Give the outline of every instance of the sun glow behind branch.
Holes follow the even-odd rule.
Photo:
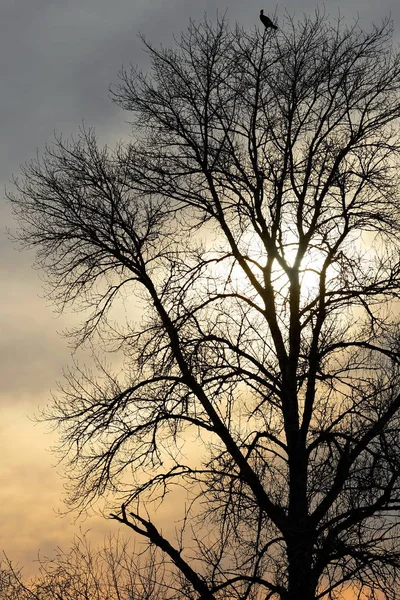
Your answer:
[[[248,276],[242,267],[229,250],[221,244],[209,250],[208,259],[214,262],[210,268],[210,273],[216,280],[218,289],[222,292],[240,295],[256,301],[261,308],[262,304]],[[276,297],[276,305],[278,310],[282,310],[288,299],[290,291],[290,278],[294,271],[299,245],[293,234],[289,234],[279,250],[279,254],[285,267],[280,264],[277,259],[273,260],[271,272],[271,281]],[[297,269],[301,293],[301,304],[309,303],[319,295],[321,275],[327,258],[327,251],[316,243],[310,245]],[[268,255],[261,238],[253,233],[241,239],[240,250],[244,261],[261,286],[265,285],[264,277],[267,267]],[[333,262],[326,269],[325,280],[326,284],[334,280],[338,273]]]

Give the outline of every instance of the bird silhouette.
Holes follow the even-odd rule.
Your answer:
[[[273,24],[273,23],[268,17],[263,14],[263,9],[261,9],[260,12],[260,19],[266,29],[271,28],[276,30],[277,28],[277,26]]]

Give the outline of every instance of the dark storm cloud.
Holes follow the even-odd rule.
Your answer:
[[[201,19],[205,12],[213,19],[217,10],[223,14],[228,6],[225,0],[202,0],[193,3],[182,0],[131,1],[121,0],[5,0],[0,9],[0,75],[2,86],[0,101],[1,120],[0,167],[2,173],[9,173],[9,168],[16,168],[17,163],[28,158],[51,137],[54,129],[68,133],[74,131],[83,119],[91,125],[106,128],[118,109],[108,98],[108,85],[114,81],[121,65],[145,60],[137,35],[139,30],[155,43],[172,41],[172,33],[177,34],[186,27],[189,18]],[[376,19],[392,10],[394,19],[398,9],[388,1],[374,7],[362,0],[351,2],[325,2],[326,11],[335,15],[338,7],[351,19],[358,11],[362,19]],[[263,6],[267,13],[274,13],[277,5],[259,0],[251,0],[245,3],[235,0],[229,3],[228,17],[232,20],[238,20],[247,26],[258,25],[258,9]],[[314,11],[316,3],[309,0],[302,2],[291,0],[277,9],[278,16],[282,17],[285,8],[300,14]]]

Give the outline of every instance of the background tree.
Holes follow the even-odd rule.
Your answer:
[[[192,24],[173,48],[159,49],[144,42],[151,62],[151,72],[124,71],[113,96],[131,115],[134,139],[113,149],[99,149],[93,131],[83,131],[75,141],[56,140],[43,157],[26,166],[12,201],[21,224],[20,240],[38,250],[38,262],[47,271],[56,301],[88,310],[75,339],[124,351],[125,367],[116,375],[98,363],[98,377],[81,368],[71,373],[49,411],[59,430],[71,480],[69,503],[82,509],[106,493],[116,519],[159,548],[182,578],[181,593],[189,598],[279,598],[289,600],[342,597],[347,586],[372,598],[381,590],[387,598],[398,598],[400,475],[399,405],[399,329],[393,310],[399,295],[399,173],[400,57],[391,45],[392,28],[388,20],[366,33],[357,24],[333,23],[319,13],[300,22],[288,18],[277,32],[232,30],[225,20]],[[162,532],[151,502],[162,503],[177,486],[186,488],[190,501],[176,541]],[[129,317],[129,307],[138,296],[142,300],[143,318]],[[127,316],[112,310],[122,298],[128,308]],[[185,505],[184,492],[176,501],[177,516]]]
[[[0,562],[0,597],[5,600],[159,600],[172,597],[173,591],[172,587],[164,582],[164,569],[157,564],[156,554],[151,551],[147,561],[139,560],[126,540],[116,536],[109,537],[102,546],[95,548],[91,546],[87,534],[75,537],[68,551],[58,548],[53,558],[39,556],[36,576],[26,577],[21,569],[16,567],[5,556]]]

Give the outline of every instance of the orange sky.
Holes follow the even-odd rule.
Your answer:
[[[28,277],[20,280],[18,268],[8,273],[7,288],[7,302],[3,308],[4,325],[0,342],[0,377],[2,384],[0,394],[0,454],[3,458],[0,464],[0,549],[5,551],[9,557],[25,564],[35,558],[39,550],[44,554],[49,553],[58,545],[68,544],[78,526],[72,524],[72,517],[60,518],[55,512],[64,508],[60,499],[63,493],[62,480],[55,465],[56,460],[49,450],[56,437],[48,433],[48,428],[31,420],[39,406],[44,406],[49,399],[51,390],[62,375],[62,369],[70,360],[66,341],[57,334],[57,330],[65,327],[66,319],[55,319],[45,300],[38,297],[41,287],[37,273],[27,269]],[[92,528],[101,538],[109,529],[111,524],[100,517],[81,522],[84,528]],[[25,267],[24,260],[30,261],[29,255],[20,255],[19,265]]]

